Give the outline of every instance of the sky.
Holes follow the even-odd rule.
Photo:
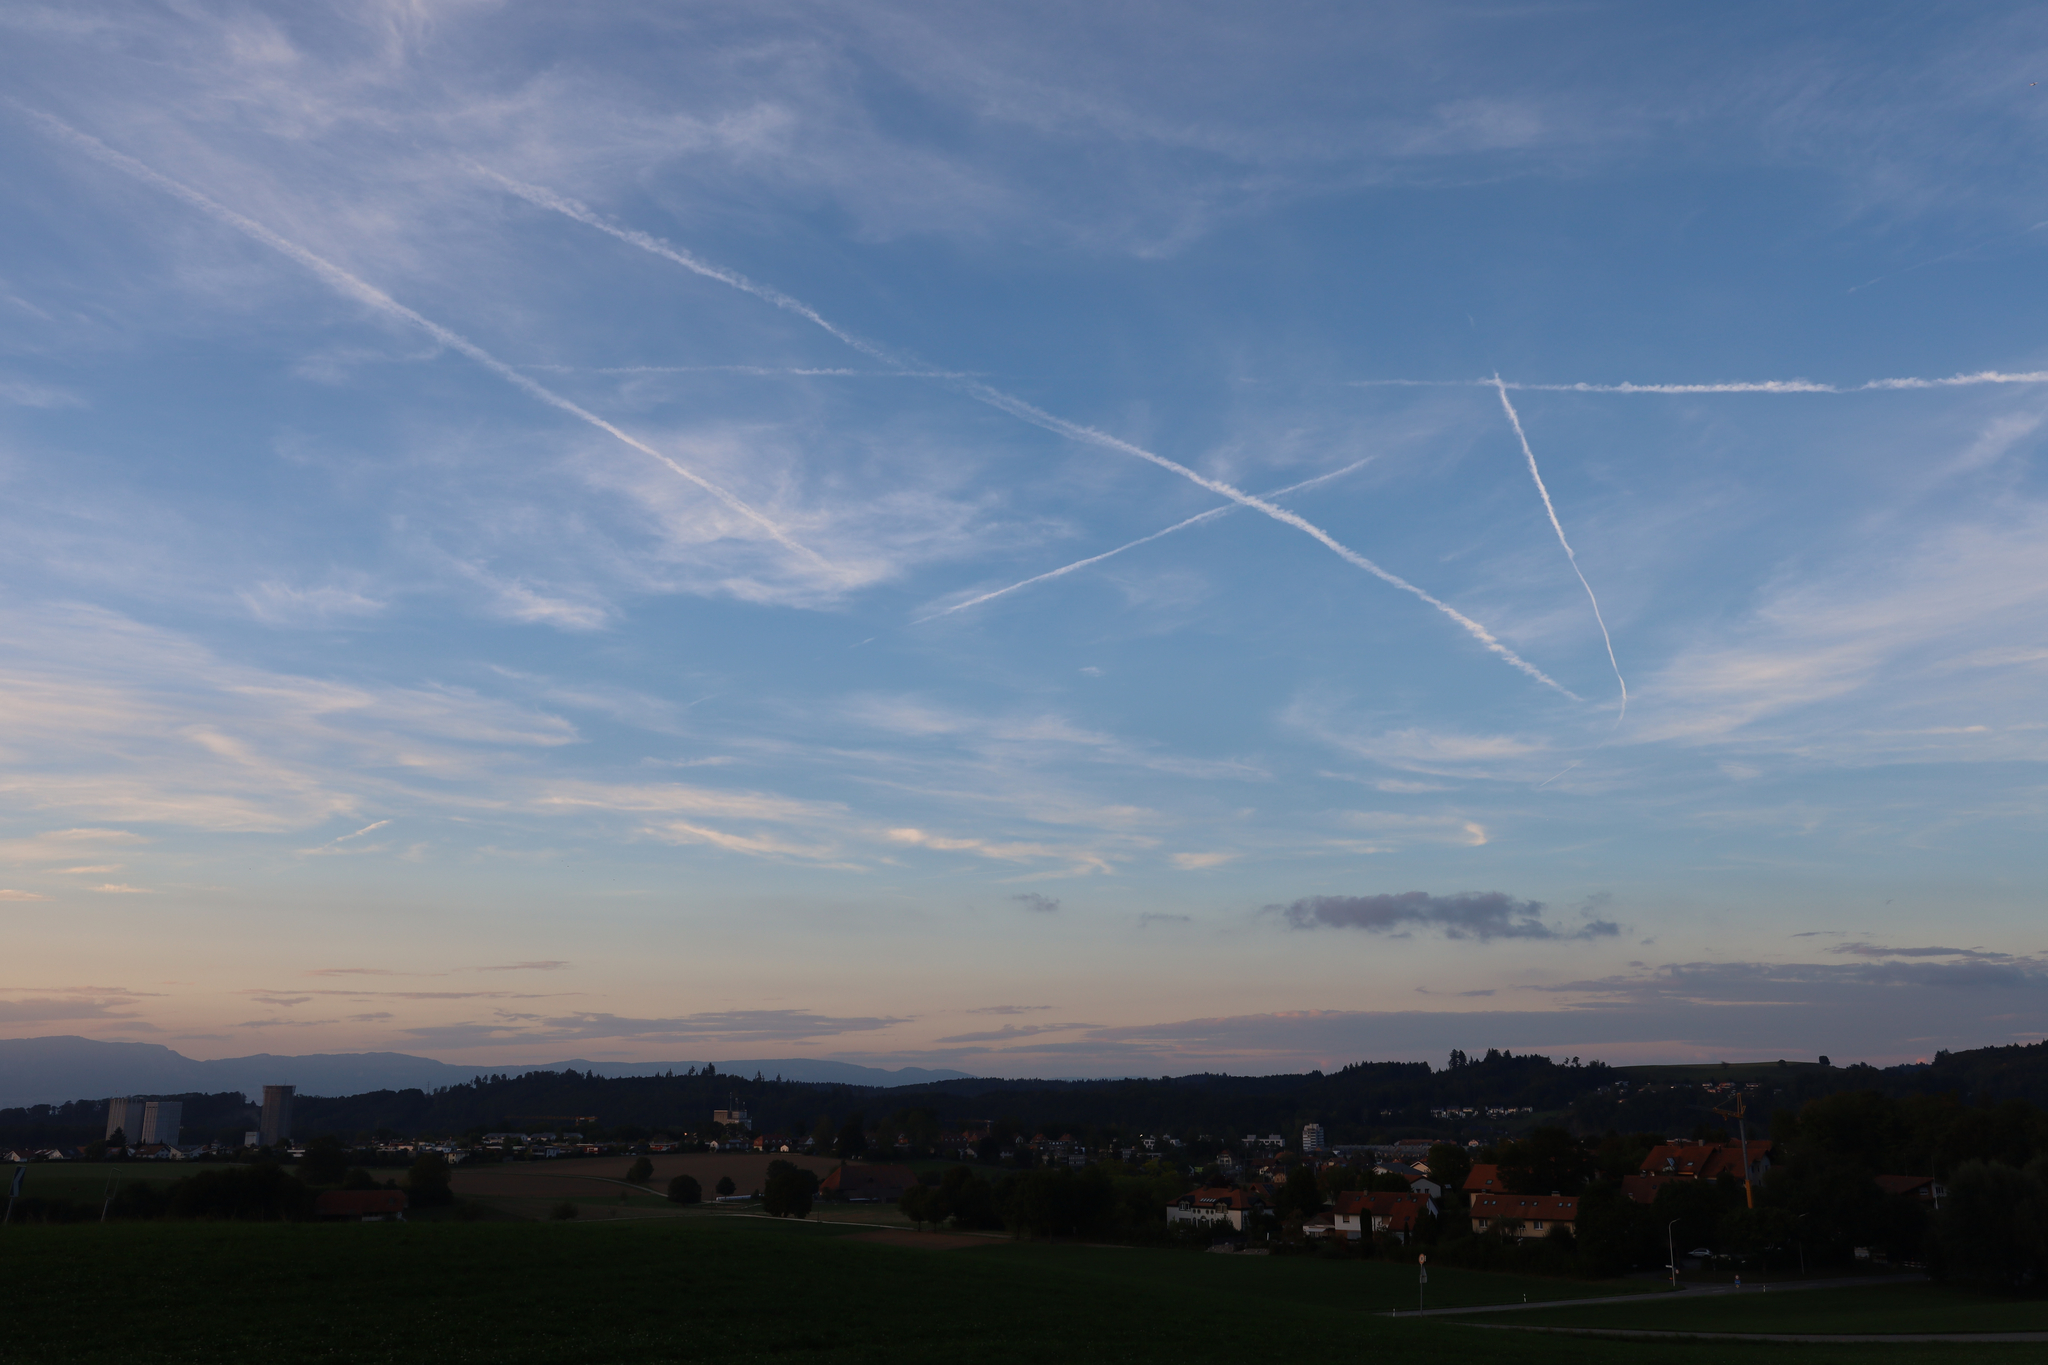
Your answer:
[[[198,1057],[388,1049],[468,1063],[806,1056],[1016,1076],[1281,1072],[1498,1046],[1621,1063],[1817,1056],[1892,1064],[2048,1029],[2048,677],[2047,12],[2024,4],[1019,4],[18,3],[0,21],[0,1033],[157,1041]]]

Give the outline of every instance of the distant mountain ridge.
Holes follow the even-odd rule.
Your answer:
[[[535,1064],[458,1064],[394,1052],[287,1055],[265,1054],[209,1060],[192,1059],[158,1043],[99,1041],[76,1036],[0,1039],[0,1109],[125,1094],[215,1093],[235,1090],[254,1100],[266,1084],[290,1084],[306,1095],[341,1096],[387,1089],[432,1088],[467,1082],[477,1075],[573,1070],[609,1077],[648,1076],[706,1065],[703,1061],[615,1063],[575,1059]],[[879,1086],[910,1085],[965,1078],[968,1073],[910,1067],[890,1070],[828,1060],[791,1058],[716,1062],[717,1068],[750,1078],[757,1073],[789,1080]]]

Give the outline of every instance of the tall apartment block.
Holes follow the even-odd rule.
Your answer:
[[[290,1085],[268,1085],[263,1088],[263,1099],[260,1126],[260,1144],[269,1147],[291,1140],[292,1108],[295,1087]]]
[[[108,1113],[105,1137],[110,1140],[118,1130],[130,1146],[145,1140],[142,1135],[145,1119],[146,1102],[139,1098],[115,1097],[108,1100]]]
[[[146,1101],[143,1106],[140,1142],[176,1145],[179,1136],[182,1113],[182,1101]]]

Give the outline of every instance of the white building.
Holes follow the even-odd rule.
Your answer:
[[[1326,1146],[1324,1130],[1320,1124],[1311,1123],[1305,1125],[1302,1132],[1301,1149],[1304,1153],[1322,1152]]]
[[[147,1101],[143,1107],[140,1143],[175,1145],[179,1136],[182,1114],[182,1101]]]
[[[139,1098],[115,1097],[108,1100],[108,1114],[105,1138],[111,1140],[118,1130],[130,1146],[145,1140],[141,1137],[145,1116],[146,1102]]]

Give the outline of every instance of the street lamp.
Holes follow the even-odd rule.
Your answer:
[[[1673,1233],[1675,1226],[1683,1219],[1673,1219],[1667,1226],[1667,1248],[1668,1268],[1671,1274],[1671,1282],[1673,1290],[1677,1288],[1677,1271]]]

